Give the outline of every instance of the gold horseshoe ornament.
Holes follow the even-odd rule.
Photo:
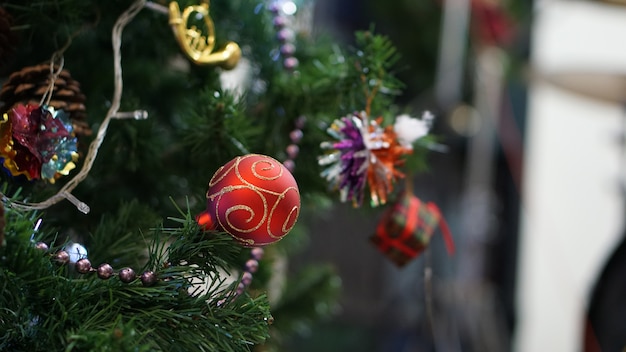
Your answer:
[[[214,24],[209,14],[209,4],[208,0],[199,5],[189,6],[184,9],[182,15],[177,1],[169,3],[169,23],[172,28],[174,35],[182,50],[195,64],[202,65],[216,65],[228,70],[233,69],[237,64],[241,56],[241,49],[235,42],[228,42],[222,50],[217,51],[213,51],[215,44]],[[193,25],[190,26],[189,19],[193,14],[192,18],[203,19],[207,32],[205,36],[202,30]]]

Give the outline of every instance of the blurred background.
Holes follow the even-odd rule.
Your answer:
[[[397,0],[316,0],[313,27],[329,32],[350,46],[354,30],[369,29],[374,22],[376,31],[389,36],[402,55],[397,74],[407,87],[399,102],[413,111],[431,110],[437,117],[434,132],[447,149],[429,155],[429,170],[412,179],[417,197],[437,203],[449,223],[458,251],[449,257],[438,233],[425,253],[401,269],[394,265],[365,240],[348,240],[346,236],[369,237],[378,222],[377,212],[353,211],[349,205],[335,207],[311,224],[311,244],[302,256],[290,260],[294,269],[309,263],[332,263],[342,280],[342,294],[334,317],[300,333],[300,338],[290,343],[293,351],[621,351],[626,344],[624,305],[624,254],[618,249],[623,237],[624,132],[626,92],[626,6],[620,1]]]

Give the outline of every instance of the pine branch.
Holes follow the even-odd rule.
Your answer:
[[[1,347],[17,350],[42,350],[46,349],[89,350],[105,345],[105,341],[124,341],[124,334],[132,335],[138,349],[179,351],[199,350],[248,351],[251,345],[262,342],[267,336],[269,309],[265,297],[251,298],[244,295],[233,300],[233,287],[225,286],[218,269],[229,271],[238,251],[228,236],[201,236],[189,212],[184,219],[178,219],[179,228],[155,228],[151,233],[155,242],[150,248],[152,252],[144,270],[151,269],[157,273],[159,280],[155,286],[145,287],[137,280],[127,285],[116,279],[102,280],[93,275],[77,275],[71,267],[54,265],[49,256],[36,249],[30,238],[32,231],[32,217],[11,210],[7,227],[7,246],[1,249],[0,275],[2,282],[3,295],[0,299],[0,329],[3,333]],[[200,290],[195,287],[198,279],[208,282],[208,289]],[[59,247],[50,248],[50,253],[58,251]]]

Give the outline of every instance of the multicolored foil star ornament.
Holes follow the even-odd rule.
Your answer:
[[[351,114],[334,121],[327,131],[329,135],[336,139],[336,142],[322,142],[321,147],[330,151],[319,158],[319,164],[327,168],[320,174],[329,181],[331,187],[339,189],[341,201],[352,200],[355,206],[360,206],[363,200],[366,184],[369,188],[371,205],[376,206],[386,203],[388,196],[393,190],[393,185],[396,180],[405,176],[398,168],[402,166],[404,161],[402,157],[412,153],[412,143],[427,134],[432,120],[424,119],[418,120],[407,115],[399,116],[397,120],[403,124],[399,127],[393,126],[382,127],[382,118],[370,121],[365,112]]]
[[[74,162],[78,159],[76,138],[73,133],[73,128],[68,116],[61,110],[55,110],[51,107],[35,105],[24,105],[18,104],[7,113],[3,114],[0,124],[0,156],[4,159],[2,165],[9,171],[11,175],[16,177],[22,175],[29,180],[38,179],[44,179],[53,184],[61,175],[67,175],[75,166]]]

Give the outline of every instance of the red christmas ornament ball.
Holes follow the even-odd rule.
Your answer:
[[[297,184],[293,176],[282,163],[268,156],[256,154],[250,154],[236,157],[217,170],[209,182],[206,195],[207,201],[207,211],[215,228],[227,232],[246,247],[256,247],[271,244],[281,239],[292,229],[296,222],[300,211],[300,196]]]

